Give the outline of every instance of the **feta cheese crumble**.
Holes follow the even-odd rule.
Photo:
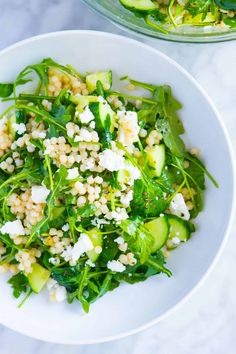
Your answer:
[[[14,122],[12,126],[15,131],[20,135],[23,135],[21,134],[25,133],[26,129],[26,127],[24,123],[18,123],[20,124],[15,123]]]
[[[121,272],[125,271],[126,267],[119,261],[113,260],[111,262],[110,260],[107,264],[107,268],[111,270],[112,271],[117,272]]]
[[[177,193],[170,203],[170,207],[169,207],[171,214],[173,214],[185,220],[189,220],[190,218],[190,214],[188,209],[186,205],[182,194],[181,193]]]
[[[123,237],[119,236],[121,237],[117,237],[114,241],[115,242],[119,245],[124,243],[125,242]]]
[[[75,243],[74,247],[68,246],[64,252],[63,250],[62,257],[67,261],[71,260],[74,263],[80,258],[82,254],[93,249],[94,247],[92,242],[87,234],[83,233],[81,233],[79,238],[77,242]]]
[[[109,149],[105,149],[99,156],[99,165],[104,168],[112,172],[115,171],[117,171],[123,169],[124,165],[124,157],[122,156],[117,152],[113,151]]]
[[[25,231],[23,226],[21,220],[17,220],[13,221],[9,221],[4,224],[1,228],[0,231],[3,234],[9,234],[11,238],[12,237],[21,235],[21,236],[25,235]]]
[[[91,267],[95,267],[95,265],[89,258],[85,263],[85,264],[90,266]]]
[[[81,123],[86,124],[92,121],[93,119],[94,121],[94,116],[92,112],[91,111],[88,106],[86,106],[83,112],[79,114],[79,116]]]
[[[34,203],[38,204],[42,203],[46,203],[46,199],[50,192],[45,186],[40,186],[34,185],[36,186],[32,186],[31,191],[31,198]]]
[[[67,292],[65,287],[60,285],[59,285],[57,281],[51,278],[50,278],[47,283],[47,288],[49,292],[50,300],[53,302],[61,302],[67,299]]]
[[[68,180],[72,180],[77,178],[79,176],[78,167],[74,167],[76,168],[72,168],[67,170],[68,174],[66,179]]]
[[[66,232],[69,231],[69,224],[67,223],[62,226],[62,231]]]

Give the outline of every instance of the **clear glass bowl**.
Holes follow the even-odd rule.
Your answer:
[[[152,28],[145,23],[142,18],[138,18],[131,12],[125,9],[119,2],[119,0],[82,0],[93,9],[110,20],[117,25],[132,31],[136,33],[159,39],[178,42],[199,43],[204,43],[226,41],[236,39],[236,29],[222,29],[206,26],[208,27],[195,27],[191,26],[185,27],[181,27],[172,31],[168,34],[164,34]]]

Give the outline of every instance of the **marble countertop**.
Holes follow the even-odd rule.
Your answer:
[[[217,265],[204,284],[186,304],[164,321],[148,330],[137,335],[113,342],[89,346],[66,346],[46,343],[31,339],[0,326],[0,354],[16,353],[21,354],[70,354],[119,354],[170,354],[174,353],[183,354],[236,354],[236,348],[235,336],[236,330],[236,284],[235,277],[236,255],[236,239],[233,230],[227,245]],[[74,29],[87,29],[107,31],[127,35],[104,19],[96,15],[77,0],[0,0],[0,21],[1,25],[0,48],[1,49],[19,40],[42,33],[61,30]],[[145,40],[145,41],[167,54],[187,69],[205,89],[213,100],[222,115],[236,152],[235,94],[236,90],[236,42],[221,43],[208,45],[196,45],[167,43],[159,41]],[[236,228],[236,219],[234,225]]]

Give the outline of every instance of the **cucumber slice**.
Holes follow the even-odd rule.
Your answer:
[[[166,216],[161,216],[151,221],[144,224],[144,225],[149,231],[152,235],[154,240],[152,247],[152,253],[156,252],[158,250],[163,247],[166,242],[168,238],[169,232],[169,227],[168,220]]]
[[[50,276],[50,271],[46,269],[37,263],[33,263],[32,266],[32,271],[28,276],[29,285],[34,292],[38,294],[44,287],[46,284]]]
[[[156,5],[150,0],[120,0],[121,4],[125,7],[131,10],[141,11],[142,12],[144,11],[149,12],[157,9]]]
[[[76,109],[79,113],[82,113],[87,105],[89,105],[90,102],[98,102],[98,97],[96,96],[91,96],[93,95],[87,96],[83,96],[78,94],[78,95],[70,97],[70,101],[76,105],[77,106]]]
[[[110,118],[110,131],[113,132],[114,130],[115,117],[115,113],[111,108],[109,104],[105,101],[101,102],[90,103],[89,107],[95,118],[96,128],[99,131],[103,131],[105,127],[107,122],[106,122],[108,115]]]
[[[156,145],[150,148],[147,152],[147,160],[149,165],[155,169],[152,172],[154,176],[158,177],[161,175],[165,162],[165,147],[162,143],[161,145]]]
[[[13,126],[16,122],[16,118],[15,114],[12,114],[9,118],[7,122],[8,128],[8,130],[11,135],[13,140],[15,139],[16,132],[14,128],[13,127]]]
[[[94,249],[91,250],[86,252],[87,255],[91,261],[92,262],[94,263],[98,258],[99,257],[99,253],[96,253],[95,250],[96,247],[101,247],[102,249],[103,244],[103,240],[102,235],[98,229],[97,228],[93,228],[95,229],[90,230],[88,235],[94,246]]]
[[[188,223],[184,220],[176,216],[172,215],[168,215],[168,222],[170,227],[167,245],[169,249],[177,248],[176,247],[180,244],[173,242],[174,237],[175,238],[179,239],[180,242],[186,242],[190,237],[190,231]]]
[[[99,72],[87,75],[86,80],[87,87],[90,94],[96,90],[96,87],[97,81],[101,81],[104,91],[106,91],[110,89],[112,85],[112,71],[107,71],[109,72]]]

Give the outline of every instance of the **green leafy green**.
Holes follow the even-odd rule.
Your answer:
[[[8,282],[11,286],[13,290],[13,295],[15,298],[19,298],[21,294],[27,292],[29,283],[28,282],[28,278],[21,272],[20,272],[15,275],[12,276],[8,281]]]
[[[36,258],[38,263],[50,271],[52,278],[66,288],[69,303],[79,300],[85,312],[89,311],[90,305],[109,291],[113,290],[123,282],[131,284],[145,280],[149,277],[161,273],[171,276],[171,271],[166,267],[165,250],[168,246],[168,240],[171,236],[167,220],[163,240],[167,242],[157,251],[153,251],[153,243],[162,231],[158,229],[157,234],[147,228],[147,223],[165,214],[165,219],[170,221],[170,203],[177,193],[182,193],[190,210],[191,217],[189,221],[179,219],[189,237],[195,228],[191,221],[202,210],[206,176],[217,188],[218,185],[201,160],[188,153],[181,136],[185,131],[178,114],[182,106],[168,85],[156,85],[146,83],[123,77],[140,91],[145,90],[145,95],[139,94],[133,95],[111,90],[105,90],[100,80],[96,80],[96,88],[91,95],[75,94],[73,85],[68,84],[55,96],[48,93],[52,91],[48,89],[53,68],[62,80],[68,83],[77,81],[76,91],[81,85],[81,80],[85,86],[86,78],[69,65],[62,65],[47,57],[39,63],[27,66],[10,86],[0,86],[0,96],[16,102],[0,115],[9,119],[6,126],[9,131],[12,146],[2,151],[0,159],[0,225],[14,221],[21,222],[26,232],[21,235],[14,236],[0,233],[0,245],[5,247],[0,259],[0,264],[20,264],[16,255],[20,251],[27,252],[33,249],[40,250]],[[120,109],[126,112],[131,111],[135,119],[137,114],[140,131],[133,144],[127,145],[120,142],[120,121],[117,113]],[[123,156],[124,164],[110,168],[101,168],[100,154],[104,149],[111,149]],[[9,282],[13,289],[14,296],[18,297],[28,290],[28,278],[23,271],[12,277]],[[75,134],[82,128],[91,132],[96,131],[100,141],[89,141],[87,137],[82,141],[75,142]],[[45,187],[47,196],[38,202],[33,199],[33,186]],[[94,116],[93,122],[83,122],[77,112],[83,113],[88,106]],[[152,17],[159,21],[169,16],[159,11],[147,14],[145,19]],[[22,135],[12,130],[14,122],[25,125],[27,131]],[[110,262],[123,263],[122,272],[115,272]],[[94,169],[86,169],[84,163],[88,157],[94,160]],[[32,80],[32,87],[21,93],[20,86]],[[75,262],[76,248],[84,247],[84,251]],[[3,163],[12,160],[14,171],[5,168]],[[170,1],[169,8],[174,23],[174,1]],[[68,131],[68,121],[76,128],[74,134]],[[109,106],[104,111],[99,95]],[[158,155],[158,144],[162,152],[161,159],[154,155],[153,150]],[[85,246],[80,243],[80,237],[85,237]],[[155,163],[161,165],[158,173]],[[50,103],[46,109],[44,99]],[[29,291],[22,303],[31,295]],[[47,133],[37,134],[38,129]],[[76,171],[75,177],[68,177]],[[63,147],[60,152],[60,139]],[[119,97],[119,109],[116,101]],[[78,100],[82,101],[80,109]]]
[[[5,98],[5,97],[9,97],[13,92],[13,84],[11,83],[5,83],[7,84],[0,83],[0,97]]]

